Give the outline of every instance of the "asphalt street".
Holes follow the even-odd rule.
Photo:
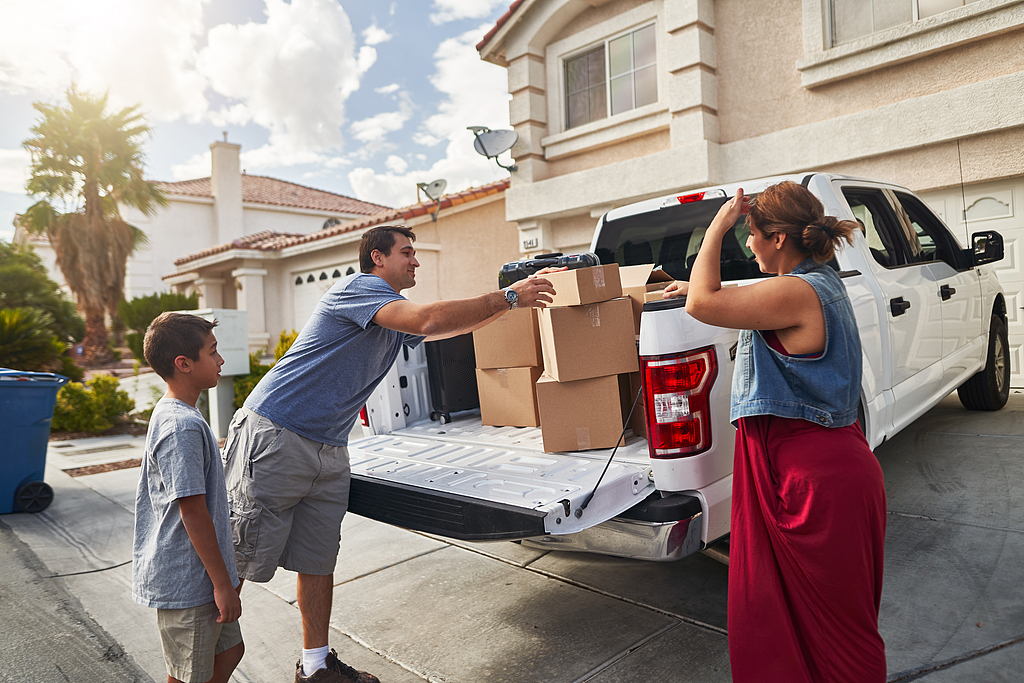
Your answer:
[[[726,628],[727,567],[703,555],[663,564],[524,548],[515,543],[456,543],[349,515],[343,527],[343,547],[335,575],[332,645],[346,662],[377,674],[384,683],[481,683],[683,680],[713,683],[730,681]],[[1016,390],[1006,408],[994,413],[968,412],[951,396],[876,452],[885,474],[889,509],[880,629],[887,645],[890,682],[1021,681],[1024,655],[1024,393]],[[46,480],[56,489],[52,507],[37,515],[15,514],[0,516],[0,681],[106,681],[165,680],[153,611],[132,603],[129,593],[133,502],[142,438],[115,437],[50,443]],[[281,571],[268,585],[246,584],[241,625],[248,650],[233,680],[261,683],[291,681],[301,642],[293,574]],[[81,468],[105,463],[121,468],[99,473]]]

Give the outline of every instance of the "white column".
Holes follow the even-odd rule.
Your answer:
[[[193,283],[199,293],[199,301],[198,308],[221,308],[223,305],[223,292],[222,288],[225,283],[224,278],[211,278],[201,277],[194,280]]]
[[[266,328],[266,321],[264,291],[264,278],[269,272],[264,268],[242,267],[232,271],[231,274],[237,283],[238,290],[237,297],[237,309],[247,311],[247,315],[250,353],[262,350],[269,350],[270,336]]]

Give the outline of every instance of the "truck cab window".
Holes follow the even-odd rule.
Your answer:
[[[645,212],[608,221],[602,227],[596,252],[603,263],[616,262],[623,266],[653,263],[661,267],[676,280],[687,280],[709,224],[727,198],[714,198]],[[749,231],[745,217],[741,217],[723,240],[721,263],[723,280],[738,280],[764,277],[745,244]]]
[[[843,193],[857,221],[861,224],[864,235],[873,259],[884,267],[889,268],[906,263],[895,244],[890,226],[891,222],[884,197],[876,190],[861,190],[846,188]]]
[[[918,199],[904,193],[894,193],[901,220],[906,221],[908,237],[912,236],[911,243],[916,249],[913,254],[913,262],[943,261],[956,270],[962,270],[970,265],[963,262],[960,244],[939,218]]]

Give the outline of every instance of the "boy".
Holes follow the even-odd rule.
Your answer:
[[[144,340],[145,359],[167,384],[168,390],[155,407],[148,428],[145,453],[137,492],[133,560],[133,597],[138,603],[158,609],[158,624],[170,683],[226,682],[245,652],[238,621],[241,611],[222,461],[215,436],[195,406],[202,390],[216,386],[223,362],[212,329],[218,324],[190,314],[164,312],[151,323]]]

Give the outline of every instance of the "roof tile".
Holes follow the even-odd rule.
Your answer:
[[[331,192],[316,189],[283,180],[262,176],[242,174],[242,202],[292,207],[352,214],[371,215],[389,207],[374,204]],[[158,181],[156,184],[168,193],[200,197],[212,197],[211,177],[173,182]]]
[[[307,234],[280,233],[271,231],[266,231],[247,236],[226,244],[218,245],[176,260],[175,265],[180,267],[190,262],[235,249],[250,249],[264,251],[276,251],[293,246],[317,241],[337,235],[351,232],[397,220],[407,220],[433,212],[437,206],[436,201],[423,202],[399,209],[386,209],[370,216],[339,224]],[[510,179],[506,178],[489,184],[442,196],[440,203],[441,210],[503,192],[510,187]]]

